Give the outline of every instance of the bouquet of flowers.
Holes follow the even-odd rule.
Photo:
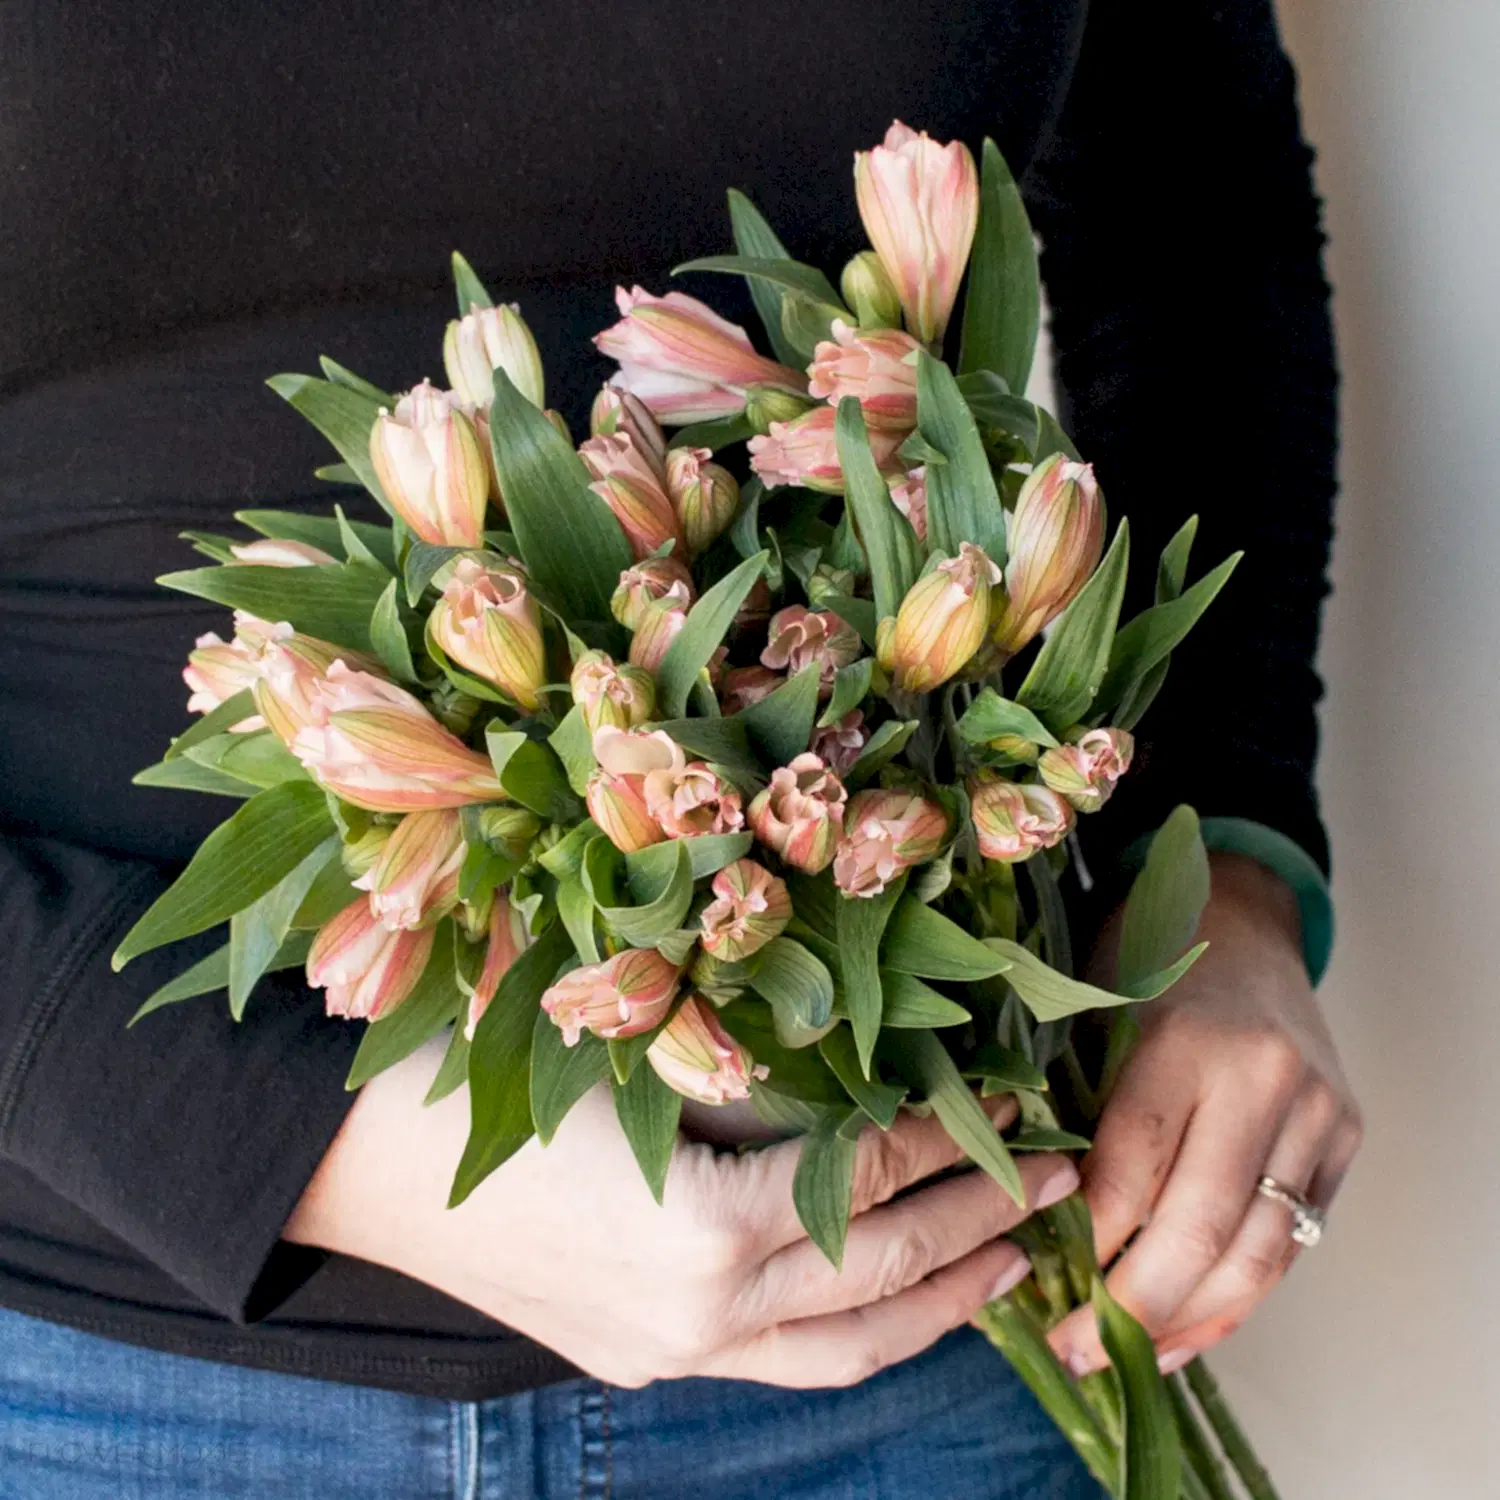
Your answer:
[[[1040,316],[1035,245],[1017,189],[993,141],[974,156],[899,125],[855,163],[858,206],[871,243],[832,281],[791,256],[746,196],[729,195],[735,252],[678,268],[747,278],[770,352],[692,296],[620,289],[618,322],[594,341],[620,368],[597,397],[581,444],[546,404],[543,366],[527,324],[454,255],[459,314],[442,343],[449,390],[424,381],[397,399],[325,357],[322,378],[280,374],[269,383],[339,451],[322,479],[363,488],[387,513],[385,523],[259,509],[236,515],[259,539],[191,535],[213,564],[160,581],[235,610],[233,638],[200,637],[185,673],[198,719],[138,781],[243,800],[121,943],[114,962],[228,922],[228,943],[153,995],[141,1012],[224,988],[237,1019],[265,972],[301,965],[334,1014],[367,1021],[351,1089],[451,1029],[433,1098],[468,1083],[473,1127],[451,1191],[456,1204],[534,1134],[545,1144],[583,1093],[606,1084],[649,1187],[660,1198],[684,1101],[750,1100],[764,1122],[804,1138],[794,1197],[808,1234],[836,1264],[845,1239],[856,1135],[909,1109],[931,1110],[978,1166],[1020,1199],[1015,1152],[1080,1149],[1133,1035],[1128,1007],[1160,994],[1189,968],[1209,875],[1194,811],[1180,807],[1155,837],[1126,904],[1114,992],[1076,979],[1062,877],[1080,878],[1074,824],[1107,804],[1174,650],[1232,572],[1232,557],[1187,587],[1191,519],[1160,557],[1155,605],[1120,625],[1130,543],[1123,519],[1109,540],[1101,488],[1053,416],[1024,398]],[[1148,1337],[1103,1287],[1081,1198],[1036,1214],[1019,1232],[1035,1273],[980,1319],[1107,1488],[1132,1500],[1272,1493],[1203,1369],[1164,1380]],[[1115,1368],[1075,1384],[1050,1354],[1046,1330],[1090,1302]],[[997,1134],[980,1099],[1002,1091],[1020,1101],[1016,1132]],[[967,272],[956,363],[942,351]],[[1078,1025],[1093,1025],[1102,1046],[1074,1045]]]

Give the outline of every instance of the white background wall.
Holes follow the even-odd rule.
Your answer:
[[[1324,1246],[1307,1255],[1265,1312],[1219,1355],[1216,1365],[1291,1500],[1493,1500],[1500,1495],[1500,989],[1493,964],[1500,927],[1500,240],[1500,10],[1498,0],[1279,0],[1286,41],[1300,70],[1303,108],[1326,198],[1345,390],[1344,489],[1323,664],[1329,685],[1322,781],[1334,841],[1340,942],[1324,996],[1371,1124],[1365,1153],[1345,1189]]]

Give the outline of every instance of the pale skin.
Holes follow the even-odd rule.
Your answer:
[[[445,1194],[469,1127],[466,1093],[422,1107],[441,1052],[430,1045],[365,1087],[288,1224],[284,1236],[389,1266],[444,1291],[550,1347],[596,1377],[632,1388],[656,1379],[705,1374],[807,1388],[852,1384],[928,1347],[1026,1274],[1026,1258],[1003,1238],[1023,1214],[994,1182],[975,1170],[929,1182],[961,1159],[937,1120],[903,1116],[888,1133],[869,1127],[858,1143],[853,1211],[842,1272],[834,1272],[799,1226],[790,1194],[798,1147],[794,1141],[737,1156],[698,1142],[679,1141],[660,1208],[646,1189],[603,1089],[584,1097],[545,1150],[533,1140],[451,1212]],[[1103,1258],[1111,1259],[1149,1212],[1153,1221],[1110,1273],[1115,1293],[1152,1328],[1167,1361],[1204,1349],[1238,1324],[1289,1264],[1286,1210],[1253,1194],[1263,1170],[1327,1202],[1358,1144],[1358,1119],[1301,965],[1294,902],[1276,879],[1247,861],[1215,858],[1215,892],[1202,929],[1214,946],[1195,972],[1152,1012],[1083,1168]],[[1029,1211],[1071,1193],[1079,1176],[1063,1157],[1034,1155],[1020,1161]],[[1060,1325],[1053,1343],[1078,1372],[1104,1363],[1091,1327],[1081,1318]],[[1014,1106],[989,1101],[1002,1127]]]

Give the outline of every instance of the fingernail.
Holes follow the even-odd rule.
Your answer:
[[[992,1288],[986,1300],[993,1301],[1002,1297],[1015,1288],[1031,1272],[1031,1262],[1022,1254],[1001,1274]]]
[[[1194,1348],[1180,1347],[1160,1355],[1157,1362],[1159,1371],[1162,1375],[1170,1375],[1183,1368],[1192,1361],[1196,1354]]]
[[[1034,1207],[1039,1209],[1048,1207],[1068,1196],[1077,1188],[1080,1178],[1077,1170],[1071,1162],[1063,1161],[1038,1187]]]

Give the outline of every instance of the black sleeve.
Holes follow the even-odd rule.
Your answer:
[[[0,1150],[221,1314],[240,1321],[262,1316],[293,1291],[321,1260],[314,1252],[278,1243],[279,1232],[349,1107],[341,1083],[361,1028],[327,1022],[296,971],[268,977],[255,992],[248,1023],[235,1026],[220,995],[188,1001],[148,1017],[127,1033],[125,1025],[146,994],[215,946],[216,936],[143,956],[115,976],[108,957],[125,930],[166,885],[156,867],[49,840],[8,837],[0,842],[0,930],[4,935],[4,1003],[0,1005]]]
[[[1203,814],[1253,819],[1287,835],[1327,868],[1328,848],[1313,784],[1320,685],[1314,667],[1331,536],[1337,434],[1336,377],[1318,203],[1310,181],[1311,154],[1300,133],[1293,71],[1280,45],[1269,0],[1095,0],[1058,131],[1025,186],[1041,240],[1064,415],[1084,456],[1094,462],[1113,516],[1130,517],[1134,582],[1125,615],[1149,603],[1159,549],[1189,514],[1202,516],[1190,578],[1238,548],[1246,553],[1239,570],[1174,661],[1166,689],[1139,727],[1139,770],[1122,787],[1113,824],[1128,837],[1156,826],[1173,805],[1188,800]]]

